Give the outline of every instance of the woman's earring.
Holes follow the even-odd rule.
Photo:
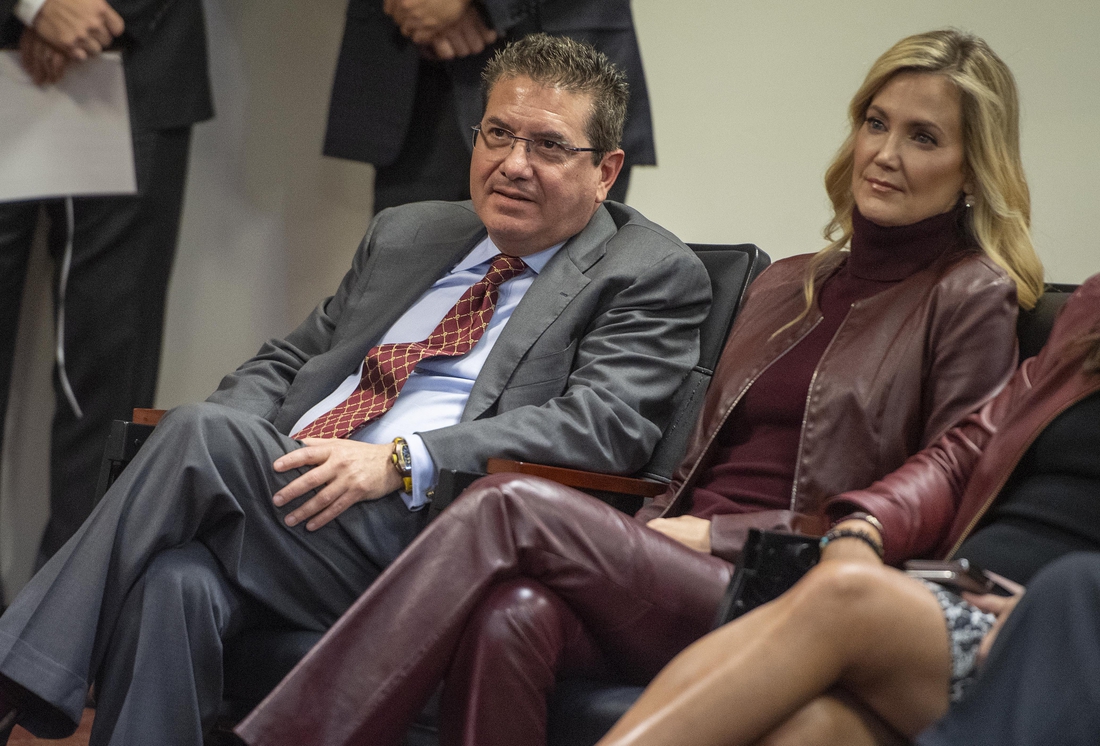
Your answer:
[[[968,209],[972,208],[973,204],[973,197],[969,194],[964,194],[964,206]]]

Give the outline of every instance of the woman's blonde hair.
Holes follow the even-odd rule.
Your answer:
[[[849,105],[851,131],[827,170],[824,182],[835,213],[823,232],[830,244],[812,258],[805,280],[806,309],[800,319],[811,309],[816,278],[836,266],[852,235],[854,144],[873,97],[895,76],[902,72],[924,72],[944,75],[956,85],[961,95],[965,171],[974,187],[966,226],[973,241],[1015,281],[1019,305],[1030,310],[1043,292],[1043,267],[1032,246],[1030,235],[1030,196],[1020,157],[1019,138],[1019,109],[1017,89],[1012,72],[982,39],[950,28],[906,37],[894,45],[875,62]]]

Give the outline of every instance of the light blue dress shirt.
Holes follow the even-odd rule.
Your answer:
[[[478,374],[514,310],[538,274],[565,242],[523,258],[528,268],[521,274],[502,284],[493,316],[481,338],[469,352],[461,356],[432,358],[421,361],[410,375],[390,411],[353,434],[353,440],[378,444],[388,443],[398,436],[405,437],[410,446],[413,468],[413,492],[401,494],[410,510],[422,509],[428,502],[426,494],[434,485],[437,475],[433,460],[418,433],[458,424]],[[467,289],[484,277],[493,258],[501,252],[487,236],[465,256],[453,269],[438,280],[393,324],[378,344],[414,342],[426,339]],[[348,398],[359,384],[363,366],[361,362],[359,368],[326,397],[303,415],[289,432],[296,433]]]

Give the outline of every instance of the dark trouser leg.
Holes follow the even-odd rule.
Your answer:
[[[0,449],[3,445],[3,429],[9,397],[14,354],[23,292],[32,239],[40,208],[40,202],[21,202],[0,205]]]
[[[607,667],[602,654],[578,617],[560,598],[535,581],[520,578],[496,585],[470,617],[446,679],[441,708],[441,746],[484,746],[547,743],[547,701],[557,677],[570,675],[607,676]]]
[[[1100,733],[1100,603],[1100,553],[1074,553],[1052,563],[1035,576],[1026,593],[1001,630],[978,680],[960,703],[953,707],[948,714],[916,740],[922,746],[958,745],[977,746],[1030,746],[1036,744],[1058,744],[1062,746],[1093,746]]]
[[[136,131],[133,136],[139,195],[73,199],[74,225],[72,257],[64,300],[64,345],[67,376],[82,412],[79,417],[70,405],[55,373],[56,406],[51,441],[51,513],[40,549],[39,566],[51,556],[78,528],[91,511],[96,478],[111,420],[128,419],[133,408],[152,406],[157,381],[165,299],[177,241],[190,140],[190,127],[159,131]],[[55,259],[55,273],[60,273],[67,232],[64,201],[49,202],[51,252]]]
[[[208,549],[196,541],[158,553],[128,594],[97,679],[97,705],[90,746],[148,744],[189,746],[202,743],[203,735],[213,724],[220,706],[222,687],[221,640],[240,629],[249,601],[227,579]]]
[[[445,673],[453,659],[470,615],[494,585],[519,576],[535,579],[559,596],[581,619],[610,663],[629,677],[649,677],[688,644],[708,631],[729,578],[730,564],[689,549],[596,500],[544,480],[501,476],[483,479],[442,514],[354,605],[304,662],[237,729],[247,741],[272,746],[321,740],[326,744],[369,743],[379,746],[396,742]]]
[[[458,125],[450,79],[443,65],[422,60],[419,67],[416,94],[410,127],[396,161],[389,165],[377,167],[374,194],[374,212],[397,205],[427,200],[469,200],[469,173],[471,153],[472,132],[461,132]]]
[[[280,455],[300,446],[263,420],[214,404],[196,404],[171,411],[78,532],[31,581],[0,620],[0,671],[64,713],[29,711],[20,721],[34,733],[48,736],[65,735],[79,719],[90,680],[107,658],[107,649],[127,649],[135,643],[118,638],[132,627],[118,622],[130,591],[142,580],[151,560],[160,552],[199,539],[214,556],[229,582],[293,627],[321,631],[329,627],[416,534],[424,518],[407,510],[398,495],[356,504],[330,524],[311,534],[302,527],[287,528],[281,518],[301,501],[276,509],[269,497],[296,474],[275,474],[270,464]]]

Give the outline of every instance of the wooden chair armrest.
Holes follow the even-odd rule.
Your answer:
[[[136,424],[156,426],[167,410],[160,409],[134,408],[132,414],[132,421]]]
[[[570,487],[582,490],[593,490],[645,497],[654,497],[664,492],[667,486],[663,483],[647,480],[530,463],[497,458],[489,458],[487,464],[488,474],[505,473],[519,473],[542,477]]]

